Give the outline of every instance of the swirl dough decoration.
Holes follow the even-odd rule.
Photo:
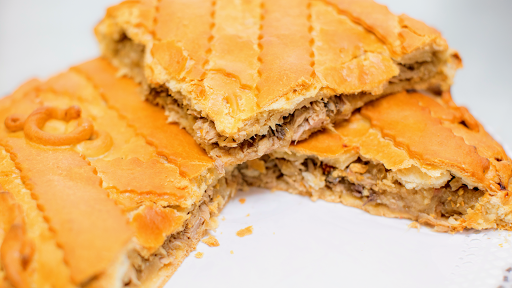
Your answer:
[[[107,132],[99,130],[95,130],[92,121],[86,118],[81,117],[81,108],[75,105],[65,109],[47,106],[40,107],[35,110],[24,120],[22,115],[14,114],[5,119],[4,123],[8,131],[13,132],[17,132],[23,130],[26,138],[30,141],[45,146],[67,146],[76,145],[75,149],[88,157],[97,157],[109,151],[113,144],[111,136]],[[72,120],[78,119],[77,127],[65,134],[56,134],[43,131],[43,128],[48,121],[53,119],[60,120],[68,122]]]

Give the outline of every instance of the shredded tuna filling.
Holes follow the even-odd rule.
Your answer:
[[[308,158],[304,160],[291,161],[283,158],[273,158],[266,156],[262,158],[265,165],[264,173],[251,167],[247,164],[242,164],[239,169],[247,185],[283,190],[298,194],[310,196],[314,199],[322,199],[332,202],[341,202],[342,197],[347,194],[360,199],[364,205],[383,205],[394,211],[407,213],[413,218],[418,219],[422,213],[439,220],[451,218],[456,221],[466,214],[468,208],[474,209],[480,197],[484,196],[484,192],[476,188],[472,189],[463,184],[460,178],[453,177],[445,186],[438,188],[406,189],[399,181],[395,173],[387,169],[381,164],[373,163],[359,159],[344,169],[339,169],[324,163],[316,159]]]
[[[134,249],[129,255],[130,266],[123,278],[123,283],[125,287],[138,287],[147,279],[151,279],[164,265],[180,265],[180,263],[195,247],[197,243],[205,234],[212,218],[217,216],[226,203],[236,192],[240,188],[241,180],[241,174],[235,169],[228,173],[215,184],[208,187],[199,203],[194,206],[189,212],[190,217],[184,224],[181,231],[175,233],[169,236],[160,248],[147,258],[143,256]]]
[[[213,157],[221,159],[223,163],[236,164],[260,157],[280,147],[287,146],[293,141],[298,141],[307,138],[310,134],[323,128],[334,122],[333,118],[348,118],[351,112],[347,113],[340,113],[347,104],[341,96],[332,97],[313,102],[297,110],[293,114],[283,117],[279,124],[269,128],[265,135],[255,135],[239,143],[218,133],[213,122],[204,117],[200,117],[197,112],[185,108],[175,98],[169,97],[166,90],[160,92],[156,89],[152,89],[147,99],[154,104],[165,107],[170,122],[177,122],[188,131],[201,146]]]
[[[104,53],[122,73],[130,76],[147,88],[146,97],[151,102],[165,107],[169,116],[169,121],[180,123],[210,155],[219,159],[226,164],[236,164],[260,157],[279,147],[284,147],[295,141],[305,139],[312,133],[349,117],[352,112],[366,103],[382,96],[406,89],[421,88],[427,88],[434,79],[439,82],[447,77],[442,70],[440,57],[435,56],[432,61],[421,62],[410,64],[397,64],[400,68],[400,74],[390,80],[383,93],[379,95],[364,94],[366,93],[333,96],[326,99],[315,100],[297,109],[293,113],[285,115],[273,115],[266,118],[271,119],[260,125],[266,132],[262,134],[250,135],[243,131],[232,137],[227,137],[220,134],[211,120],[202,116],[200,112],[189,107],[183,96],[178,93],[171,93],[164,85],[151,87],[145,83],[145,79],[143,71],[144,45],[136,44],[122,32],[116,37],[103,41],[103,49]]]

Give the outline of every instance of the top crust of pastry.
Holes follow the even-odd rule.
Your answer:
[[[145,46],[144,67],[146,80],[151,85],[165,85],[173,92],[184,96],[187,105],[215,123],[218,133],[228,137],[238,137],[245,131],[249,136],[266,133],[267,126],[261,125],[276,113],[284,115],[313,100],[334,95],[364,93],[381,94],[391,79],[399,74],[399,64],[411,64],[439,59],[444,62],[449,62],[458,57],[449,47],[438,31],[406,15],[395,16],[384,6],[368,0],[326,0],[318,1],[258,0],[242,1],[224,0],[210,1],[146,0],[142,1],[127,1],[108,9],[106,16],[96,29],[96,33],[101,43],[105,37],[120,39],[126,35],[135,42]],[[457,61],[452,66],[457,67],[461,64]],[[448,78],[444,84],[450,84]]]
[[[125,77],[116,77],[117,69],[105,60],[100,58],[75,67],[75,69],[84,73],[92,83],[101,89],[108,98],[110,106],[122,115],[126,115],[126,120],[142,134],[146,137],[146,141],[151,145],[155,145],[157,149],[157,153],[179,169],[179,174],[188,178],[193,178],[213,167],[214,161],[206,153],[185,130],[180,128],[178,124],[169,124],[161,109],[142,101],[140,94],[140,86],[133,81]]]
[[[135,249],[142,255],[149,256],[164,243],[166,237],[181,230],[189,217],[188,213],[201,198],[206,188],[220,177],[214,163],[186,132],[174,124],[168,124],[160,109],[142,100],[138,91],[140,87],[130,79],[116,77],[116,70],[106,60],[96,59],[75,67],[42,83],[36,80],[26,83],[10,96],[0,100],[0,159],[0,190],[12,196],[0,195],[0,200],[7,197],[24,211],[17,225],[24,227],[14,234],[12,224],[17,214],[6,215],[2,209],[0,220],[0,244],[3,255],[18,255],[20,247],[29,247],[28,269],[16,269],[20,262],[0,260],[10,282],[20,279],[38,287],[51,286],[58,287],[79,286],[100,281],[106,287],[110,287],[123,276],[127,267],[127,251]],[[28,128],[34,116],[33,111],[51,111],[56,115],[73,104],[81,108],[80,120],[63,121],[51,116],[40,132]],[[94,130],[92,136],[63,146],[51,146],[49,139],[56,135],[66,137],[73,134],[76,126],[80,126],[90,122]],[[11,115],[23,119],[30,115],[20,129],[7,129],[3,121]]]

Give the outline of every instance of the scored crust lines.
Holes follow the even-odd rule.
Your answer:
[[[38,197],[33,191],[33,186],[29,183],[27,183],[27,177],[23,175],[21,164],[17,161],[17,157],[12,151],[12,147],[3,141],[0,141],[0,146],[2,146],[7,154],[8,154],[10,159],[14,164],[15,169],[18,170],[19,175],[21,183],[25,190],[29,191],[31,199],[36,202],[36,207],[41,214],[44,221],[48,226],[49,231],[57,248],[61,251],[61,256],[66,254],[62,243],[58,239],[56,235],[57,231],[53,225],[51,220],[45,212],[44,206],[38,201]],[[71,272],[71,267],[65,257],[63,257],[62,261],[69,272]],[[39,90],[39,86],[37,88],[33,90]],[[72,282],[71,277],[68,282]],[[32,92],[30,91],[24,94]],[[71,275],[71,273],[68,274]]]
[[[18,174],[21,184],[25,190],[29,191],[30,199],[35,200],[35,205],[37,209],[41,214],[43,220],[48,226],[48,230],[53,239],[55,246],[59,249],[62,256],[66,254],[62,243],[58,239],[56,235],[57,231],[53,225],[51,220],[45,212],[45,209],[39,201],[38,196],[34,193],[32,189],[32,185],[28,184],[26,177],[23,177],[22,171],[20,163],[16,161],[18,157],[12,153],[12,147],[4,141],[0,141],[0,145],[5,151],[9,155],[9,160],[13,162],[15,168],[18,172]],[[30,93],[35,92],[36,98],[40,100],[39,94],[41,90],[40,84],[37,86],[27,90],[22,96],[14,100],[14,101],[18,102],[23,101],[26,95]],[[71,276],[71,267],[66,259],[66,257],[62,257],[62,262],[65,266],[69,274],[67,275]],[[69,282],[73,282],[71,278],[68,278]],[[39,105],[40,108],[43,105]]]
[[[156,0],[156,2],[154,8],[154,15],[152,31],[150,31],[150,35],[151,33],[155,39],[155,40],[159,40],[156,38],[158,37],[156,32],[155,34],[155,30],[157,26],[158,22],[158,16],[160,12],[160,4],[162,0]]]
[[[215,20],[216,12],[217,2],[216,0],[212,0],[211,3],[211,12],[210,14],[211,22],[209,27],[210,31],[210,35],[208,38],[208,48],[206,51],[206,55],[205,60],[202,64],[203,74],[200,79],[205,79],[207,75],[208,71],[208,65],[210,61],[210,57],[212,53],[212,45],[214,38],[213,30],[215,29],[216,23],[216,18]]]
[[[122,119],[123,119],[127,126],[133,130],[135,134],[143,138],[147,144],[155,149],[157,155],[161,156],[166,163],[170,164],[167,159],[165,155],[153,142],[148,140],[146,136],[138,131],[135,126],[131,124],[123,114],[119,112],[117,108],[110,104],[110,102],[104,94],[88,76],[87,74],[83,73],[80,69],[72,68],[71,70],[82,76],[83,78],[87,80],[101,96],[107,105],[107,109],[108,108],[116,112],[117,115]],[[181,176],[181,171],[178,164],[177,168],[180,170],[180,174]]]
[[[315,53],[313,48],[315,43],[315,40],[313,36],[313,30],[314,30],[312,22],[312,3],[310,0],[307,5],[308,14],[307,19],[309,24],[308,31],[309,34],[311,38],[309,42],[310,50],[311,48],[310,56],[311,60],[310,65],[312,69],[311,77],[314,78],[316,74],[315,69]]]
[[[383,42],[385,43],[386,41],[382,39],[385,37],[383,37],[371,29],[367,27],[363,21],[359,21],[348,11],[343,10],[340,8],[334,3],[328,0],[317,0],[324,4],[331,7],[339,14],[348,18],[353,22],[361,26],[367,31],[373,34],[374,35]]]
[[[261,0],[260,7],[260,18],[259,29],[258,42],[257,46],[259,50],[257,59],[259,66],[258,71],[257,69],[258,78],[261,79],[262,77],[261,67],[263,63],[261,56],[261,54],[263,50],[263,46],[261,42],[263,38],[263,33],[262,35],[263,28],[263,24],[265,17],[264,13],[265,11],[265,5],[264,0]],[[259,95],[260,91],[259,85],[256,85],[256,91]],[[257,103],[256,101],[256,105],[258,105]]]
[[[316,56],[313,48],[316,42],[314,35],[314,19],[312,19],[312,5],[319,4],[325,5],[330,7],[340,15],[347,17],[355,24],[363,28],[370,33],[374,35],[386,46],[393,50],[397,48],[395,43],[391,43],[394,39],[386,39],[386,32],[381,33],[369,24],[365,22],[365,19],[359,19],[358,15],[353,15],[349,9],[341,9],[338,4],[345,5],[344,3],[338,3],[333,0],[319,0],[314,2],[310,1],[306,4],[308,12],[307,19],[309,25],[308,32],[311,36],[308,44],[311,48],[311,52],[309,56],[312,61],[308,64],[312,67],[311,77],[314,78],[317,74],[315,69],[316,61]],[[206,58],[201,65],[202,71],[201,81],[205,79],[209,69],[205,69],[211,61],[210,57],[212,53],[212,43],[215,37],[212,32],[217,25],[215,17],[217,13],[218,0],[210,1],[211,10],[210,17],[211,22],[209,27],[210,31],[207,41],[209,45],[206,51]],[[264,48],[260,41],[265,37],[262,32],[266,13],[265,8],[265,0],[260,1],[260,12],[259,35],[257,40],[258,54],[257,60],[260,68],[257,69],[257,75],[261,80],[262,74],[261,66],[264,64],[261,55]],[[161,41],[155,33],[155,29],[158,23],[163,20],[159,19],[160,13],[160,6],[163,0],[155,0],[153,6],[155,13],[153,20],[153,31],[148,31],[153,35],[156,42]],[[420,37],[425,37],[417,31],[411,28],[402,20],[401,16],[396,16],[396,28],[406,29],[413,34]],[[261,87],[257,83],[254,90],[256,94],[261,94]],[[397,34],[396,37],[400,43],[403,44],[404,38]],[[374,51],[364,51],[379,54],[382,54]],[[237,75],[229,75],[238,79]],[[375,4],[379,6],[378,8],[383,5]],[[377,7],[371,6],[370,9]],[[242,87],[244,84],[240,81]],[[387,11],[391,14],[386,8]]]

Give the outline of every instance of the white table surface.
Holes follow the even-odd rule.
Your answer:
[[[248,201],[242,205],[236,200],[229,204],[220,217],[227,218],[214,233],[221,243],[221,247],[211,248],[201,243],[197,250],[205,253],[202,259],[188,257],[166,287],[241,287],[367,287],[371,286],[392,287],[511,287],[509,282],[503,282],[503,276],[512,277],[505,269],[512,265],[512,249],[509,244],[510,233],[489,231],[478,234],[461,234],[453,235],[434,233],[423,227],[420,232],[406,227],[409,221],[376,217],[355,209],[321,201],[316,202],[282,192],[271,193],[260,188],[238,194],[237,198],[245,197]],[[512,147],[512,116],[512,1],[502,0],[477,1],[461,0],[380,0],[396,13],[404,13],[424,21],[440,30],[453,48],[459,50],[464,62],[464,68],[458,72],[452,92],[456,102],[466,106],[504,146]],[[105,8],[119,1],[113,0],[0,0],[0,96],[7,95],[28,78],[37,77],[44,79],[73,65],[95,57],[99,54],[92,30],[104,14]],[[235,237],[236,231],[249,225],[254,225],[254,234],[244,238]]]

